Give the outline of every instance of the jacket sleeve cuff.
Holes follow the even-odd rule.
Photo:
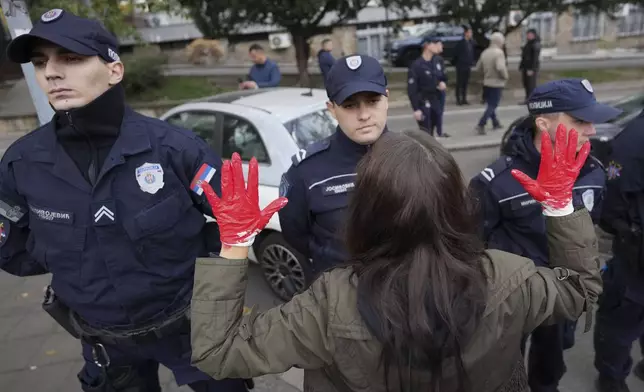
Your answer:
[[[573,213],[574,212],[574,208],[571,200],[565,207],[561,208],[554,208],[549,206],[545,204],[543,206],[543,215],[553,217],[560,217],[569,215]]]

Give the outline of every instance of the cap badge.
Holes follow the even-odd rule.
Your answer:
[[[586,90],[590,93],[593,93],[594,91],[592,86],[588,80],[587,79],[583,79],[581,82],[581,83]]]
[[[45,23],[54,21],[61,17],[63,10],[61,9],[52,9],[42,14],[41,19],[41,21]]]
[[[347,58],[346,59],[346,63],[348,67],[352,70],[356,70],[357,69],[361,66],[362,62],[362,60],[360,56],[352,56]]]

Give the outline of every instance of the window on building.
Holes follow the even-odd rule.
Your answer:
[[[541,40],[541,46],[554,46],[556,43],[556,14],[549,12],[541,12],[533,14],[529,17],[526,24],[523,29],[523,39],[525,44],[525,37],[528,30],[532,29],[536,30]]]
[[[578,40],[589,40],[598,39],[602,36],[604,19],[602,14],[592,13],[584,14],[577,12],[573,16],[573,29],[572,31],[573,39]]]
[[[622,10],[623,11],[619,17],[617,23],[618,27],[617,36],[627,36],[644,34],[644,8],[640,6],[631,4],[626,4]]]

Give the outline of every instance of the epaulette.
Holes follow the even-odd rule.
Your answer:
[[[292,162],[293,166],[297,166],[303,161],[318,153],[319,153],[328,149],[330,145],[330,140],[326,139],[317,142],[310,145],[305,149],[300,149],[297,153],[292,156]]]
[[[496,160],[496,161],[489,165],[480,172],[477,176],[483,179],[488,183],[493,182],[494,178],[504,171],[511,167],[512,162],[512,158],[508,156],[502,156]]]

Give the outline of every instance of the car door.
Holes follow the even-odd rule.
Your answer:
[[[277,165],[273,166],[271,160],[266,143],[267,141],[263,139],[255,124],[248,119],[228,113],[222,114],[222,124],[220,131],[222,150],[221,157],[225,160],[232,158],[233,153],[238,153],[242,159],[245,177],[247,178],[248,168],[248,164],[253,156],[257,159],[259,166],[259,202],[260,208],[264,208],[272,201],[279,197],[279,180],[282,174]],[[280,231],[279,221],[276,213],[271,219],[266,228]]]
[[[174,114],[166,119],[167,122],[173,125],[190,130],[203,139],[217,154],[221,156],[221,140],[219,137],[222,120],[222,114],[214,111],[200,110],[192,110],[188,109]]]
[[[446,60],[449,64],[453,58],[455,54],[456,47],[463,37],[464,32],[462,27],[450,27],[445,29],[445,33],[443,37],[443,53],[442,57]]]

